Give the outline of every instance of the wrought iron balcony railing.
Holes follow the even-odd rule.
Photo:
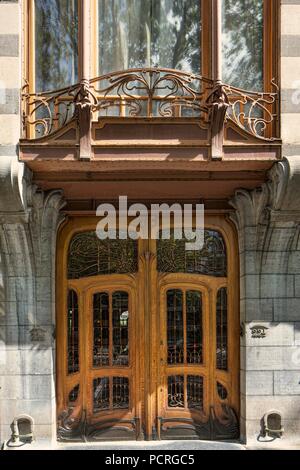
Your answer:
[[[88,108],[90,114],[86,114],[86,118],[92,121],[110,118],[145,118],[154,119],[158,118],[173,119],[179,118],[199,120],[206,127],[211,129],[214,135],[224,126],[224,122],[231,122],[251,136],[261,140],[272,141],[276,139],[276,123],[278,116],[278,89],[273,82],[274,92],[269,93],[248,91],[210,80],[204,77],[176,70],[157,68],[140,68],[111,73],[58,90],[36,93],[28,93],[28,83],[22,89],[23,139],[34,140],[52,135],[71,121],[79,118],[80,110]]]

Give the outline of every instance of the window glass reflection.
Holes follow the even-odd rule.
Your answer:
[[[78,81],[78,0],[35,0],[35,91],[45,91],[62,88]]]
[[[241,88],[249,90],[263,90],[263,8],[264,0],[223,0],[223,81],[228,84]]]
[[[128,293],[124,292],[114,292],[112,297],[112,301],[113,341],[113,365],[128,365],[129,353],[129,316]]]
[[[184,326],[183,319],[183,294],[181,290],[174,290],[176,289],[167,291],[167,330],[168,352],[168,364],[182,364],[184,361],[184,335],[183,330]]]
[[[200,1],[187,0],[98,0],[99,22],[98,34],[99,50],[99,74],[109,73],[113,71],[142,67],[163,67],[183,70],[189,72],[200,73],[201,24]]]
[[[93,332],[94,336],[93,353],[93,365],[97,367],[102,366],[109,365],[109,297],[107,293],[98,293],[93,296]]]

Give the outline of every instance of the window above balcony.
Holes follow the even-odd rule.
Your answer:
[[[23,139],[34,141],[60,134],[62,129],[69,131],[70,123],[80,122],[79,114],[84,107],[89,106],[91,126],[95,127],[92,137],[94,145],[106,138],[101,130],[107,122],[135,122],[147,119],[149,132],[151,124],[171,122],[198,124],[200,135],[189,138],[194,142],[204,142],[208,145],[217,134],[215,141],[220,141],[219,132],[225,122],[225,141],[231,142],[248,140],[253,144],[256,140],[274,142],[278,137],[277,36],[278,0],[73,0],[26,0],[25,5],[25,29],[26,33],[24,74],[26,81],[23,91]],[[179,125],[177,140],[186,141]],[[77,132],[74,123],[73,136]]]
[[[91,0],[91,8],[89,17],[90,69],[90,76],[95,77],[113,72],[145,67],[150,68],[168,68],[204,76],[211,77],[215,51],[212,45],[213,27],[212,0]],[[31,91],[40,92],[61,88],[76,83],[82,74],[82,9],[78,0],[28,0],[28,14],[29,37],[28,72]],[[270,82],[276,75],[274,41],[274,25],[276,25],[276,0],[222,0],[222,44],[223,82],[245,90],[262,91],[269,91]]]

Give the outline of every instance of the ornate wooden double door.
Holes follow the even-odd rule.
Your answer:
[[[185,240],[98,240],[95,231],[95,220],[91,218],[70,218],[61,230],[58,243],[57,272],[57,373],[58,439],[63,440],[190,439],[234,439],[239,437],[238,415],[239,411],[239,375],[238,267],[235,252],[235,238],[230,224],[221,216],[206,216],[205,242],[202,251],[185,251]]]

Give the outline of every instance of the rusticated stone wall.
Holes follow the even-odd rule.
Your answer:
[[[300,269],[299,256],[300,250],[300,160],[291,157],[275,165],[269,174],[269,181],[261,187],[253,191],[238,190],[231,203],[235,210],[232,216],[238,231],[240,258],[240,310],[241,332],[241,423],[242,435],[247,443],[259,439],[262,417],[271,410],[276,410],[282,415],[285,431],[283,439],[300,441],[300,322],[300,302],[298,284]]]
[[[63,202],[60,190],[45,194],[31,184],[31,173],[18,160],[18,144],[20,133],[20,122],[19,99],[22,81],[21,66],[21,2],[0,2],[0,443],[10,438],[12,421],[16,416],[26,413],[34,418],[36,438],[50,440],[56,438],[55,367],[55,250],[57,228],[61,219],[60,212]]]

